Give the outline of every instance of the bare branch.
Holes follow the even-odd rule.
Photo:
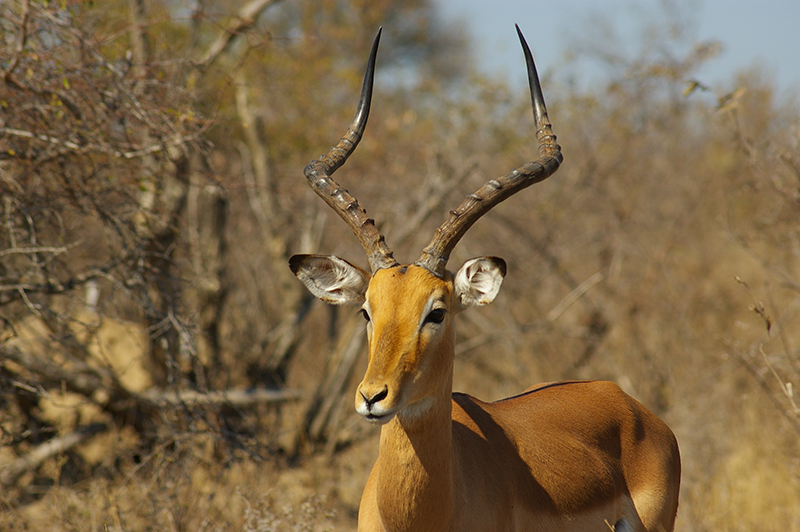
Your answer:
[[[788,402],[790,407],[790,413],[800,421],[800,409],[794,395],[794,387],[792,382],[783,378],[776,368],[771,359],[764,349],[773,337],[772,333],[774,324],[772,319],[768,314],[764,302],[755,297],[755,293],[748,283],[737,275],[734,280],[749,291],[754,300],[750,306],[750,310],[758,315],[764,323],[766,331],[764,339],[760,341],[757,348],[766,366]],[[782,333],[782,324],[778,325],[778,333],[782,338],[785,346],[788,343]],[[790,352],[787,348],[786,353]]]
[[[0,133],[18,137],[37,140],[70,149],[72,153],[79,154],[95,152],[109,153],[117,158],[132,159],[166,151],[170,148],[183,146],[190,142],[199,139],[205,131],[205,128],[200,131],[188,135],[178,134],[166,142],[154,143],[148,146],[134,147],[128,151],[116,150],[110,150],[98,144],[90,144],[80,145],[71,141],[23,130],[1,127]]]
[[[189,405],[226,404],[242,407],[259,404],[293,401],[299,399],[303,396],[303,391],[291,389],[280,390],[272,389],[227,390],[202,393],[194,390],[163,390],[153,389],[146,392],[143,397],[156,404],[164,406]]]
[[[430,217],[432,213],[439,211],[448,195],[465,181],[477,169],[477,163],[472,162],[462,173],[452,175],[443,181],[425,180],[418,194],[419,202],[416,211],[408,215],[403,224],[397,231],[386,235],[398,246],[402,245],[417,234],[422,223]]]
[[[19,248],[11,248],[3,250],[0,250],[0,257],[3,257],[7,255],[18,254],[41,253],[49,253],[55,255],[59,255],[68,252],[70,247],[73,247],[80,244],[74,244],[71,246],[63,246],[57,247],[39,246]]]
[[[335,424],[337,410],[342,404],[342,396],[347,393],[347,385],[351,377],[364,346],[364,326],[359,324],[354,326],[339,352],[335,355],[338,359],[335,369],[330,372],[326,371],[327,376],[326,381],[317,388],[318,393],[308,410],[306,414],[306,421],[303,428],[312,441],[321,441],[327,439],[334,444],[337,438],[331,433]]]
[[[0,134],[5,134],[25,138],[35,139],[57,145],[63,146],[75,150],[80,150],[81,146],[73,142],[67,140],[63,140],[42,134],[36,134],[28,131],[4,127],[0,129]]]
[[[604,279],[605,275],[602,271],[598,271],[587,279],[574,289],[555,306],[547,315],[547,320],[551,322],[554,321],[574,303],[593,287]]]
[[[42,463],[51,458],[64,453],[92,437],[106,430],[108,426],[103,423],[95,423],[70,433],[47,441],[26,454],[18,458],[0,470],[0,484],[12,487],[25,472],[37,469]]]
[[[228,49],[238,36],[249,29],[254,26],[258,16],[266,9],[272,5],[277,3],[281,0],[252,0],[240,9],[235,19],[229,24],[218,38],[195,64],[201,70],[206,68],[212,64],[224,51]]]
[[[140,406],[145,405],[143,401],[133,393],[124,388],[115,376],[110,371],[93,367],[84,362],[77,360],[70,360],[68,368],[58,364],[53,360],[27,353],[14,346],[0,345],[0,356],[8,359],[27,369],[41,378],[45,382],[62,386],[69,390],[87,397],[98,403],[112,413],[121,413],[126,410],[128,400],[134,399]]]
[[[30,0],[25,0],[23,4],[20,24],[19,25],[20,31],[15,49],[15,53],[7,68],[3,74],[3,78],[8,82],[10,81],[11,75],[16,68],[23,52],[27,41],[27,29],[30,13]]]

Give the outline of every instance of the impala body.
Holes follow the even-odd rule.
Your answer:
[[[493,206],[518,191],[555,173],[562,159],[547,114],[532,57],[521,33],[520,38],[526,58],[541,158],[487,184],[466,199],[436,233],[415,264],[398,264],[372,221],[354,198],[329,177],[347,160],[362,136],[368,115],[379,33],[371,52],[358,112],[346,134],[328,155],[305,168],[310,185],[350,225],[367,252],[371,273],[333,256],[295,255],[289,265],[314,295],[333,304],[359,304],[367,323],[369,354],[367,371],[355,394],[356,411],[372,423],[381,424],[379,456],[367,482],[359,510],[359,531],[514,531],[567,530],[668,531],[673,529],[680,481],[680,458],[675,436],[661,420],[611,382],[575,381],[541,384],[512,397],[488,404],[465,394],[452,394],[455,331],[454,316],[472,306],[488,304],[496,297],[507,269],[504,260],[490,256],[468,260],[455,274],[445,269],[450,252],[467,229]]]

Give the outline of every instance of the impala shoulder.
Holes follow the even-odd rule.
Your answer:
[[[495,426],[497,422],[492,419],[491,408],[491,403],[484,402],[470,395],[456,392],[452,394],[452,419],[455,426],[459,425],[472,431],[480,433],[488,426]]]
[[[479,411],[485,411],[485,408],[488,404],[468,394],[457,392],[452,393],[453,413],[453,417],[458,416],[462,416]]]

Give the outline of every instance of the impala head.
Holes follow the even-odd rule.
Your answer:
[[[359,304],[368,323],[369,361],[366,373],[356,392],[356,410],[370,421],[383,424],[400,412],[410,416],[424,411],[439,394],[451,394],[454,337],[453,316],[471,306],[488,304],[496,296],[506,272],[505,261],[494,257],[483,257],[469,260],[454,274],[445,269],[450,253],[472,224],[495,205],[522,189],[548,177],[558,169],[563,157],[552,131],[531,53],[517,26],[526,61],[540,156],[537,161],[530,162],[502,177],[491,180],[464,201],[435,232],[432,240],[414,264],[401,265],[394,258],[384,239],[357,200],[330,177],[346,161],[361,139],[368,118],[380,30],[371,49],[358,109],[350,126],[338,144],[319,160],[313,161],[304,169],[309,185],[347,223],[364,247],[370,266],[370,273],[335,256],[295,255],[290,260],[291,269],[316,297],[333,304]]]

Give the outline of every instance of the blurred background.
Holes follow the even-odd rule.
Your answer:
[[[721,49],[713,60],[697,66],[694,74],[708,83],[718,84],[730,81],[733,75],[745,68],[759,66],[781,92],[791,87],[796,92],[800,83],[800,36],[795,30],[800,22],[800,15],[791,0],[769,0],[758,4],[745,0],[697,0],[636,2],[628,0],[610,0],[603,2],[588,0],[566,0],[556,3],[507,0],[491,3],[478,0],[439,0],[434,3],[442,17],[451,22],[460,21],[472,41],[479,68],[488,74],[506,76],[514,83],[524,83],[524,74],[518,67],[518,42],[508,28],[519,22],[539,44],[536,63],[559,79],[581,83],[585,87],[591,82],[602,82],[619,73],[614,64],[633,59],[646,48],[659,49],[661,53],[677,54],[699,41],[717,41]],[[663,48],[667,36],[671,36],[670,50]],[[596,61],[600,56],[607,61]]]
[[[352,396],[366,366],[363,323],[354,308],[325,306],[312,298],[286,267],[294,253],[333,253],[366,267],[358,241],[305,184],[302,167],[337,142],[353,116],[369,47],[379,25],[384,27],[373,108],[364,141],[335,178],[365,205],[401,261],[413,261],[452,207],[487,181],[537,157],[534,128],[514,23],[520,23],[537,60],[548,109],[566,161],[556,175],[499,205],[474,226],[452,254],[451,268],[476,255],[505,257],[510,269],[496,302],[459,316],[454,388],[487,400],[500,399],[543,380],[611,379],[663,418],[678,436],[684,466],[677,530],[800,530],[800,333],[800,123],[798,13],[788,2],[744,3],[666,1],[593,3],[574,0],[555,8],[534,3],[370,0],[111,0],[104,2],[0,1],[0,485],[0,528],[11,530],[352,530],[363,485],[377,455],[378,430],[355,415]]]

